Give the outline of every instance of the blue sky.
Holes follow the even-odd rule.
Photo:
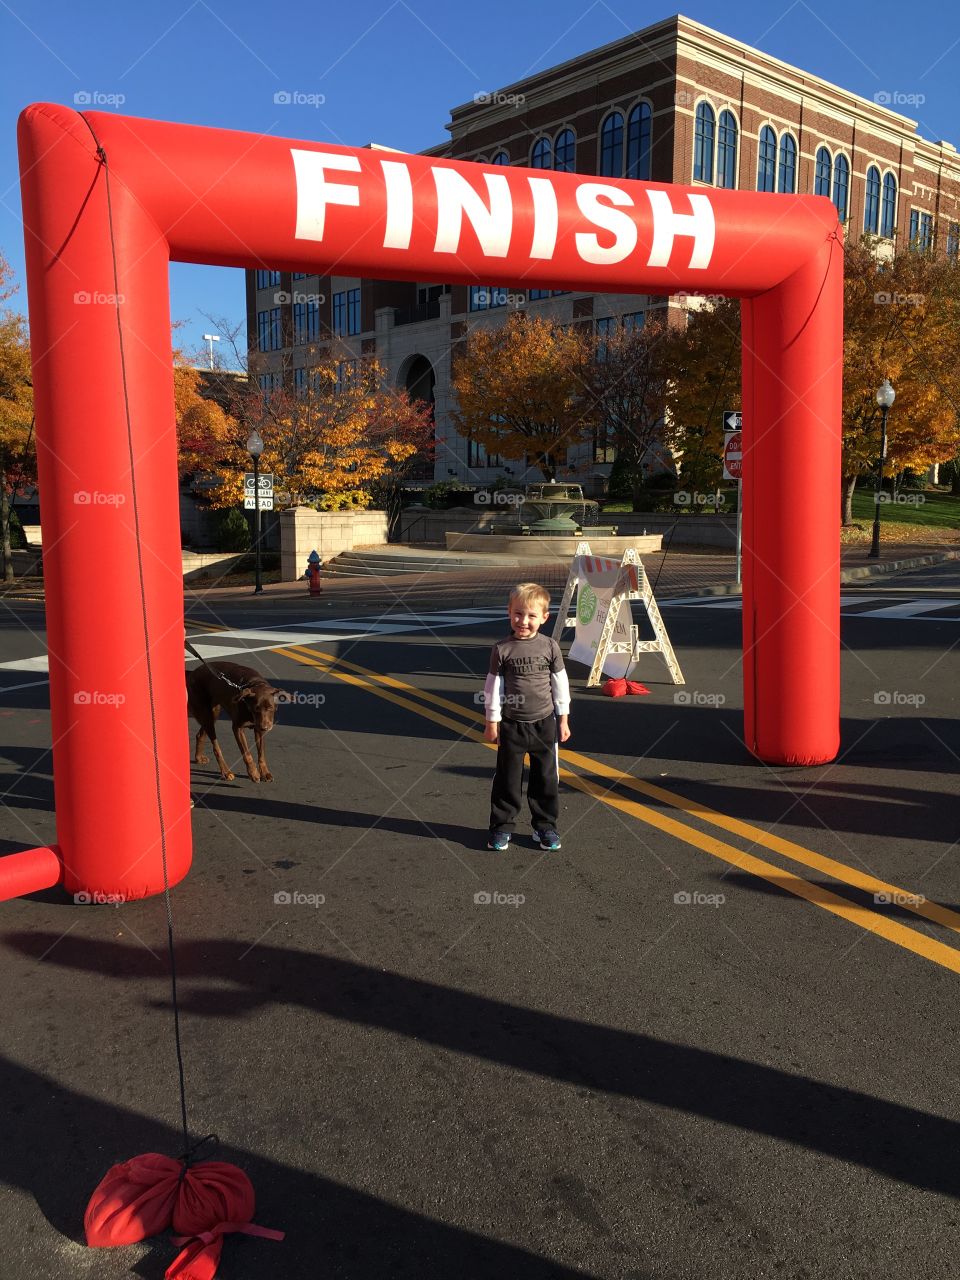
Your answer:
[[[443,140],[450,108],[658,21],[677,11],[669,6],[614,0],[492,0],[465,6],[445,0],[352,0],[346,4],[274,5],[243,0],[174,0],[155,6],[87,0],[0,0],[0,29],[3,44],[0,229],[0,247],[23,282],[23,254],[15,134],[18,111],[35,100],[73,104],[77,93],[112,95],[123,114],[360,146],[371,141],[416,152]],[[854,0],[842,6],[782,0],[766,6],[731,0],[684,4],[683,14],[866,97],[884,93],[920,99],[897,109],[919,121],[921,135],[960,144],[960,96],[956,67],[960,58],[960,12],[937,3],[915,22],[901,4]],[[171,269],[171,315],[184,322],[179,341],[198,350],[210,325],[203,312],[238,322],[245,316],[242,271],[174,264]],[[277,105],[274,95],[287,90],[324,99],[321,105]],[[27,308],[23,288],[14,303]]]

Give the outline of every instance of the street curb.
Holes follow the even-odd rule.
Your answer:
[[[960,559],[960,551],[946,551],[929,553],[896,561],[882,562],[875,565],[859,566],[841,571],[840,578],[841,585],[894,573],[947,562],[953,560]],[[680,590],[677,595],[688,598],[719,596],[741,596],[743,587],[735,582],[687,591]],[[661,599],[666,603],[671,598],[664,595]]]

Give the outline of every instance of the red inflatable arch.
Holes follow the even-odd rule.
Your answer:
[[[43,521],[58,846],[0,859],[0,897],[50,886],[137,898],[162,889],[164,859],[171,884],[185,876],[191,860],[181,572],[168,286],[169,260],[398,279],[427,279],[619,293],[719,292],[743,299],[743,592],[745,740],[753,754],[770,763],[815,764],[833,759],[839,746],[839,556],[836,507],[840,464],[842,249],[835,209],[827,199],[662,185],[352,149],[35,104],[20,118],[19,135]],[[785,482],[804,500],[783,503]]]

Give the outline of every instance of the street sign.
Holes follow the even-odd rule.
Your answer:
[[[742,446],[742,431],[726,431],[724,441],[723,466],[723,479],[741,479]]]
[[[272,493],[266,496],[261,492],[259,499],[259,508],[261,511],[272,510],[274,505],[274,499]],[[252,493],[248,495],[245,493],[244,502],[244,509],[256,510],[258,504],[255,497]]]
[[[259,489],[261,494],[261,498],[266,494],[272,495],[273,487],[273,473],[261,473],[259,476]],[[248,492],[252,498],[255,486],[255,476],[253,472],[249,472],[244,474],[244,484],[245,496]]]
[[[739,432],[742,428],[742,411],[723,411],[723,424],[725,432],[734,431]]]

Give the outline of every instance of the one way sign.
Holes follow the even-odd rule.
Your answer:
[[[734,431],[740,431],[742,428],[742,411],[723,411],[723,424],[725,432]]]

